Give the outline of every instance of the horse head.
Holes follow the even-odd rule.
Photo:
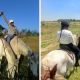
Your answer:
[[[39,68],[38,70],[39,65],[39,61],[38,58],[39,60],[38,55],[37,53],[33,53],[29,54],[29,58],[28,56],[29,60],[29,65],[31,72],[32,70],[33,76],[35,76],[37,78],[39,74],[38,75],[39,71],[38,73]]]

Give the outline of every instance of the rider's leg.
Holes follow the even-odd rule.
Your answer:
[[[8,37],[7,35],[6,39],[9,44],[11,39],[12,39],[13,35],[9,35],[8,33]]]

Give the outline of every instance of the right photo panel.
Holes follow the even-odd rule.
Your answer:
[[[41,3],[41,80],[80,80],[80,1],[78,0],[60,0],[62,1],[56,0],[42,0]]]

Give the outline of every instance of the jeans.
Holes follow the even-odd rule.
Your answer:
[[[9,44],[10,42],[10,40],[15,36],[13,35],[8,34],[7,38],[6,39]]]

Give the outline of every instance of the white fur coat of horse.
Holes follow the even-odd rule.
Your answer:
[[[73,66],[75,64],[75,55],[74,58],[72,60],[71,58],[66,51],[63,51],[63,50],[55,50],[50,52],[50,53],[47,54],[42,60],[42,62],[41,62],[42,64],[41,64],[44,69],[48,70],[49,69],[51,71],[54,68],[55,65],[57,65],[56,76],[58,73],[59,75],[63,75],[64,76],[66,75],[67,70],[70,66]],[[73,60],[74,59],[74,60]]]

